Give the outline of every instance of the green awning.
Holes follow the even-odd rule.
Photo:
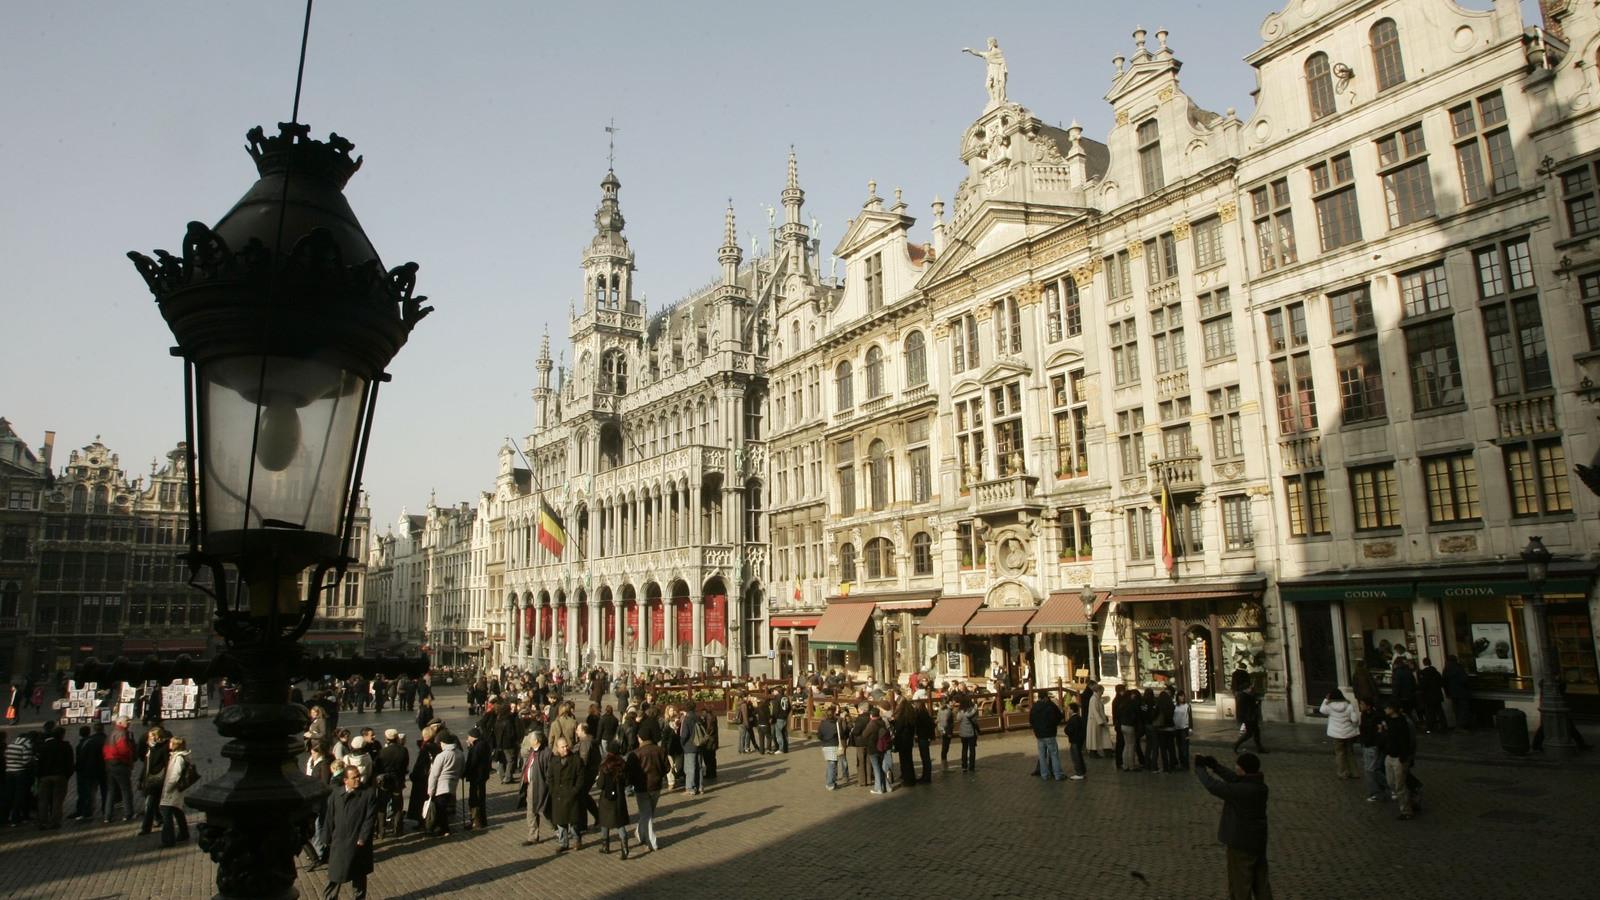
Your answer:
[[[1527,597],[1536,593],[1533,585],[1524,579],[1510,579],[1502,581],[1478,580],[1466,583],[1455,581],[1421,582],[1417,584],[1418,598],[1438,601],[1515,596]],[[1541,590],[1545,596],[1574,594],[1586,597],[1591,581],[1588,577],[1551,579],[1543,583]]]
[[[1280,595],[1285,602],[1332,602],[1393,601],[1410,602],[1417,595],[1411,581],[1380,581],[1366,582],[1348,581],[1331,584],[1299,585],[1280,584]]]
[[[868,600],[855,602],[843,601],[828,603],[819,622],[812,632],[808,645],[811,649],[834,650],[852,652],[857,650],[860,637],[871,618],[876,604]]]

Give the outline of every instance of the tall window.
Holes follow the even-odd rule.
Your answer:
[[[852,367],[848,361],[841,361],[836,367],[835,371],[836,387],[836,401],[837,409],[842,411],[851,409],[854,405]]]
[[[1382,91],[1405,81],[1404,67],[1397,26],[1393,20],[1385,18],[1379,21],[1372,27],[1369,34],[1378,91]]]
[[[1021,384],[1018,380],[1005,384],[996,386],[990,389],[991,411],[994,434],[994,446],[995,472],[1001,477],[1026,472],[1023,441]]]
[[[1310,472],[1288,477],[1284,479],[1290,536],[1297,537],[1328,534],[1330,529],[1325,475],[1321,472]]]
[[[1508,445],[1502,448],[1505,462],[1513,516],[1524,517],[1571,512],[1572,506],[1568,483],[1567,463],[1560,437]]]
[[[1058,553],[1058,558],[1063,561],[1078,561],[1092,559],[1092,545],[1091,522],[1089,511],[1081,507],[1072,507],[1059,510],[1060,547]]]
[[[855,582],[857,573],[855,547],[850,543],[841,544],[839,549],[840,577],[840,582]]]
[[[931,550],[932,543],[930,535],[926,532],[917,532],[912,539],[912,554],[913,574],[918,576],[931,575],[933,571],[932,555]]]
[[[1478,250],[1475,254],[1485,331],[1495,396],[1505,396],[1548,389],[1552,383],[1545,334],[1541,318],[1528,239],[1524,237]]]
[[[955,411],[959,485],[964,491],[975,482],[983,480],[982,460],[985,448],[985,436],[983,405],[984,401],[980,395],[955,402]]]
[[[1286,436],[1314,432],[1318,426],[1318,416],[1308,351],[1292,352],[1308,345],[1309,340],[1303,303],[1293,303],[1266,313],[1269,351],[1274,357],[1271,362],[1280,434]]]
[[[1205,362],[1209,364],[1236,356],[1236,349],[1229,288],[1223,287],[1210,292],[1199,294],[1198,305],[1201,322]]]
[[[1451,109],[1450,113],[1452,133],[1465,202],[1471,203],[1518,189],[1519,183],[1502,94],[1497,90]]]
[[[924,417],[905,422],[906,443],[910,468],[912,501],[918,503],[926,502],[931,499],[931,449],[928,444],[930,435],[929,419]]]
[[[950,329],[952,341],[952,361],[953,371],[957,373],[981,366],[980,350],[978,342],[978,329],[976,317],[971,313],[958,317],[951,322]]]
[[[886,538],[879,537],[868,541],[865,546],[864,554],[866,566],[866,576],[869,580],[895,577],[894,544]]]
[[[840,515],[849,516],[855,513],[856,500],[854,458],[854,439],[838,442],[835,446],[835,453],[838,475]]]
[[[1250,504],[1250,498],[1244,494],[1234,494],[1221,497],[1221,505],[1223,522],[1224,550],[1232,552],[1244,551],[1253,548],[1253,528]]]
[[[1213,462],[1239,459],[1243,457],[1242,423],[1240,409],[1240,389],[1238,385],[1230,385],[1207,391],[1207,399],[1211,433]]]
[[[1151,333],[1155,356],[1155,370],[1158,375],[1187,369],[1187,354],[1181,303],[1175,302],[1150,311]]]
[[[906,387],[915,387],[927,384],[927,372],[924,334],[920,331],[912,331],[906,338],[903,345],[906,374]]]
[[[1429,521],[1434,524],[1461,521],[1476,521],[1481,519],[1478,478],[1474,457],[1470,451],[1423,458],[1422,462],[1429,505]]]
[[[1143,190],[1147,194],[1160,190],[1164,185],[1159,128],[1157,121],[1152,118],[1140,123],[1137,129],[1137,139]]]
[[[1086,430],[1087,410],[1086,398],[1083,394],[1083,370],[1074,370],[1068,373],[1057,373],[1050,376],[1053,421],[1056,450],[1056,474],[1058,478],[1068,478],[1088,474],[1088,464]]]
[[[13,526],[9,525],[4,528],[3,536],[0,540],[0,559],[7,560],[23,560],[27,557],[28,537],[28,530],[26,526]]]
[[[1397,228],[1434,215],[1434,205],[1423,130],[1421,124],[1417,123],[1380,138],[1376,142],[1381,178],[1390,228]]]
[[[1008,295],[997,300],[993,309],[994,335],[997,354],[1016,354],[1021,352],[1021,333],[1020,310],[1015,297]]]
[[[960,567],[965,570],[986,567],[986,542],[982,536],[977,533],[971,520],[959,522],[957,526],[957,541]]]
[[[1290,195],[1287,178],[1280,178],[1251,191],[1252,214],[1260,268],[1263,273],[1297,261],[1294,229],[1290,204]]]
[[[1310,166],[1310,173],[1322,251],[1328,252],[1359,241],[1362,237],[1351,155],[1347,151]]]
[[[1131,268],[1129,252],[1123,250],[1104,258],[1103,262],[1107,275],[1108,296],[1113,299],[1117,299],[1131,295],[1133,290],[1131,278]]]
[[[1145,561],[1153,559],[1155,552],[1155,545],[1153,523],[1154,516],[1152,507],[1133,507],[1125,510],[1125,519],[1127,535],[1127,558],[1131,561]]]
[[[1401,519],[1395,469],[1393,462],[1349,469],[1350,489],[1357,531],[1363,531],[1399,527]]]
[[[1580,277],[1580,298],[1583,304],[1583,313],[1590,351],[1600,350],[1600,272],[1591,272]]]
[[[1329,295],[1331,328],[1335,341],[1335,361],[1340,393],[1342,418],[1346,424],[1378,420],[1386,416],[1382,370],[1368,286],[1364,284]]]
[[[1147,271],[1147,284],[1153,286],[1178,277],[1177,253],[1175,237],[1170,231],[1145,242],[1144,246]]]
[[[1561,175],[1563,202],[1570,234],[1576,236],[1587,234],[1600,228],[1600,202],[1597,198],[1596,186],[1596,164],[1588,164],[1565,171]]]
[[[1403,304],[1404,330],[1409,377],[1414,409],[1424,411],[1460,405],[1464,400],[1444,266],[1440,263],[1403,273],[1399,277]]]
[[[1194,455],[1191,428],[1187,420],[1192,413],[1192,403],[1189,397],[1185,396],[1161,402],[1158,407],[1158,414],[1163,425],[1162,432],[1162,456],[1167,459],[1179,458]]]
[[[884,394],[884,362],[882,350],[878,346],[874,345],[867,350],[865,364],[867,399],[879,397]]]
[[[1310,115],[1313,122],[1335,112],[1335,102],[1330,65],[1326,53],[1317,52],[1308,57],[1304,65],[1304,71]]]
[[[881,252],[872,255],[867,258],[864,265],[865,275],[865,292],[868,312],[874,312],[882,307],[884,298],[882,256]]]
[[[1081,334],[1081,315],[1079,294],[1075,279],[1068,276],[1044,286],[1044,299],[1047,310],[1048,339],[1052,342]]]
[[[1114,322],[1109,326],[1110,340],[1113,358],[1114,384],[1119,387],[1138,383],[1140,379],[1136,319],[1130,317],[1119,322]]]
[[[1117,424],[1119,451],[1122,475],[1126,478],[1144,474],[1146,467],[1144,432],[1145,422],[1145,412],[1143,408],[1137,408],[1117,412]]]
[[[1192,224],[1191,241],[1193,246],[1195,269],[1201,271],[1220,265],[1225,261],[1223,247],[1221,221],[1219,217],[1213,216]]]
[[[884,510],[890,501],[891,489],[891,466],[885,443],[881,440],[874,440],[869,446],[868,457],[870,500],[872,509],[876,511]]]

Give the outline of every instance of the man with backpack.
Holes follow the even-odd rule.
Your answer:
[[[867,723],[862,732],[862,742],[867,751],[867,765],[874,783],[870,793],[881,795],[890,793],[890,752],[893,746],[893,735],[889,724],[882,716],[881,710],[876,706],[870,706]]]
[[[708,739],[704,726],[700,720],[699,710],[693,705],[681,712],[677,725],[677,735],[683,749],[681,768],[683,775],[684,789],[688,794],[697,795],[702,791],[702,760],[700,751]]]
[[[771,739],[768,748],[774,753],[788,753],[788,741],[787,734],[790,703],[787,693],[781,693],[776,689],[772,689],[768,705],[769,718],[771,723]]]

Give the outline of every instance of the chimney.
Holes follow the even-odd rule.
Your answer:
[[[55,431],[46,431],[41,449],[41,458],[44,468],[47,473],[51,470],[53,455],[53,448],[55,440]]]

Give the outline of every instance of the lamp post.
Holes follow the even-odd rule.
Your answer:
[[[1571,737],[1570,711],[1559,681],[1559,660],[1554,646],[1550,639],[1545,615],[1544,586],[1553,556],[1539,536],[1533,536],[1521,554],[1532,593],[1528,600],[1532,613],[1535,641],[1542,660],[1539,682],[1539,713],[1543,744],[1553,755],[1573,753],[1577,748]]]
[[[1089,673],[1090,678],[1097,679],[1096,669],[1098,652],[1095,637],[1093,619],[1092,619],[1096,594],[1091,584],[1086,583],[1081,587],[1080,598],[1082,602],[1088,641],[1088,664],[1086,668]]]
[[[344,137],[314,141],[303,124],[289,123],[270,137],[258,126],[246,136],[260,178],[214,228],[189,222],[181,255],[129,253],[173,333],[184,368],[191,581],[214,598],[216,629],[227,648],[211,661],[86,663],[76,677],[228,677],[240,684],[239,702],[220,711],[216,719],[229,769],[188,793],[187,804],[207,814],[198,842],[216,863],[219,897],[294,898],[297,854],[327,788],[297,772],[293,761],[308,720],[304,707],[288,702],[291,680],[318,675],[423,674],[428,659],[307,659],[299,642],[316,617],[323,591],[335,590],[350,562],[351,529],[379,386],[390,362],[429,309],[414,292],[416,264],[385,270],[341,191],[361,163]],[[295,581],[309,569],[303,597]]]

